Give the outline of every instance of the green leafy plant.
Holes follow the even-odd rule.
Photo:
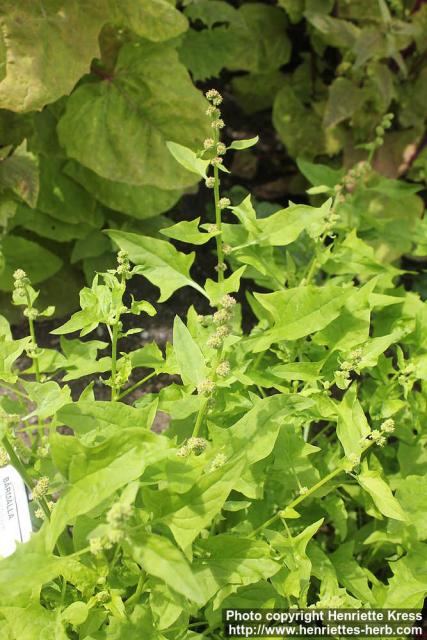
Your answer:
[[[375,167],[388,178],[404,175],[423,184],[426,173],[426,153],[424,145],[426,79],[425,44],[426,7],[422,2],[409,1],[281,0],[275,6],[268,2],[209,0],[187,1],[176,7],[174,0],[96,0],[89,8],[84,0],[38,3],[5,1],[0,9],[0,23],[4,40],[0,86],[0,221],[2,236],[0,266],[0,296],[5,308],[13,286],[12,273],[19,267],[31,273],[33,284],[44,283],[41,295],[56,304],[58,314],[69,312],[78,299],[82,270],[89,284],[95,272],[114,267],[114,247],[102,229],[113,228],[151,236],[170,222],[158,217],[174,207],[183,193],[193,190],[200,176],[174,161],[166,146],[169,141],[195,150],[199,140],[208,135],[202,96],[195,84],[214,77],[227,84],[227,92],[246,115],[267,113],[285,148],[281,153],[280,173],[293,173],[295,159],[325,161],[336,167],[334,157],[340,156],[349,168],[368,155],[359,145],[372,138],[385,113],[392,109],[396,116],[375,159]],[[69,281],[68,296],[61,296],[60,283],[64,277]],[[301,180],[292,185],[293,192],[301,193]]]
[[[207,117],[212,133],[197,152],[171,141],[167,145],[177,163],[203,178],[214,193],[215,224],[185,220],[162,230],[163,236],[193,245],[213,245],[217,258],[216,276],[199,285],[190,274],[195,255],[178,251],[171,242],[112,228],[107,234],[119,249],[116,267],[96,274],[90,287],[81,289],[79,310],[52,333],[60,336],[60,350],[42,349],[37,344],[38,318],[54,310],[38,311],[38,294],[24,270],[15,271],[13,300],[28,320],[29,336],[14,340],[6,318],[0,318],[0,407],[1,465],[12,464],[21,474],[31,494],[30,503],[35,533],[9,557],[0,561],[0,632],[8,640],[42,637],[96,640],[130,638],[174,639],[222,638],[222,607],[421,607],[427,591],[425,495],[427,462],[425,447],[426,307],[419,295],[406,289],[398,261],[403,252],[420,251],[427,241],[424,220],[416,217],[406,235],[394,233],[392,221],[370,217],[363,204],[366,194],[401,202],[418,197],[403,183],[381,177],[365,162],[346,174],[303,161],[300,168],[313,183],[312,197],[329,198],[318,206],[292,204],[261,218],[248,197],[235,206],[222,192],[221,181],[228,150],[249,148],[258,140],[236,141],[227,147],[221,140],[221,95],[215,90],[207,92]],[[191,287],[197,300],[184,318],[175,317],[172,342],[163,351],[153,342],[122,352],[127,335],[125,317],[156,314],[156,307],[127,293],[127,283],[142,276],[160,289],[160,303],[182,287]],[[171,377],[157,392],[135,394],[148,380],[164,373]],[[168,426],[160,434],[151,429],[158,413],[167,414]],[[242,330],[242,305],[254,315],[250,330]],[[105,326],[111,344],[90,337],[99,327]],[[211,314],[199,315],[197,297],[209,301]],[[87,380],[96,374],[101,386]],[[74,381],[84,382],[77,394]]]

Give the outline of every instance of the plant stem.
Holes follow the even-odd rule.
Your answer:
[[[120,390],[116,388],[115,380],[116,376],[117,360],[117,347],[118,337],[119,321],[118,317],[113,327],[112,338],[112,353],[111,376],[111,400],[113,401],[117,399],[117,394]]]
[[[34,350],[37,350],[37,343],[36,339],[34,321],[31,315],[31,311],[33,308],[30,296],[28,291],[25,286],[25,293],[27,301],[27,308],[30,313],[28,317],[29,328]],[[40,372],[37,354],[33,360],[34,364],[36,381],[40,383]]]
[[[157,375],[156,371],[153,371],[142,379],[140,380],[130,387],[126,389],[116,397],[117,400],[121,400],[124,396],[125,397],[136,389],[142,385],[147,381],[156,375]]]
[[[324,434],[324,432],[328,430],[331,426],[329,423],[327,425],[323,427],[320,431],[313,435],[313,436],[310,441],[310,444],[312,444],[317,441],[320,437],[320,436]]]
[[[197,437],[199,433],[201,425],[207,409],[209,401],[209,398],[206,398],[202,403],[199,409],[192,435],[192,437]]]
[[[146,573],[141,570],[137,586],[135,591],[125,602],[126,606],[137,604],[138,601],[142,593],[146,578]]]
[[[282,512],[287,509],[292,509],[314,493],[330,480],[346,470],[344,464],[347,460],[345,455],[339,462],[337,468],[325,476],[303,494],[294,499],[284,510],[282,509],[252,532],[248,537],[251,538],[264,529],[269,526],[281,517]],[[366,440],[365,445],[360,454],[361,457],[375,442],[374,440]]]
[[[332,471],[314,485],[304,494],[300,495],[287,505],[286,509],[292,509],[302,502],[308,497],[314,493],[325,484],[336,476],[343,472],[344,470],[341,466]],[[261,525],[251,533],[248,537],[252,538],[264,529],[268,527],[279,519],[283,511],[282,509],[273,516]]]
[[[10,459],[11,463],[20,474],[28,488],[29,488],[31,491],[35,483],[35,482],[27,472],[25,467],[16,454],[14,450],[6,435],[2,440],[2,444],[8,455]]]
[[[220,191],[219,170],[217,164],[214,167],[214,191],[215,213],[215,223],[217,228],[220,233],[215,237],[218,263],[218,280],[219,282],[224,280],[224,270],[223,272],[224,261],[222,241],[222,227],[221,210],[219,202],[220,200]],[[219,143],[219,134],[218,130],[215,130],[214,138],[215,146]]]

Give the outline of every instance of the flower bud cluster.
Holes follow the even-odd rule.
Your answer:
[[[210,164],[213,166],[218,166],[222,164],[223,164],[223,160],[221,157],[217,156],[210,160]]]
[[[38,447],[36,453],[38,458],[45,458],[49,456],[50,446],[49,448],[49,443],[46,437],[44,436],[41,443]]]
[[[385,445],[386,441],[385,437],[380,430],[375,430],[371,432],[370,436],[370,440],[374,442],[376,444],[381,447]]]
[[[223,99],[221,95],[218,91],[214,89],[211,89],[207,91],[205,95],[209,102],[211,102],[214,106],[218,106],[222,103]]]
[[[23,312],[23,315],[29,319],[34,320],[38,317],[39,313],[37,309],[32,307],[26,307]]]
[[[35,517],[41,520],[45,520],[46,519],[46,515],[45,511],[41,508],[40,507],[36,509],[34,513]],[[46,503],[50,511],[52,511],[54,506],[54,501],[50,501]]]
[[[42,476],[37,482],[35,486],[32,490],[32,496],[33,500],[40,500],[40,498],[44,496],[48,493],[49,485],[49,478],[46,476]]]
[[[232,318],[231,310],[236,303],[235,299],[227,294],[221,299],[218,311],[213,314],[213,323],[218,326],[215,332],[207,341],[207,346],[216,349],[220,348],[222,346],[224,339],[231,332],[230,322]]]
[[[7,466],[9,463],[9,457],[6,451],[3,447],[0,447],[0,468]]]
[[[395,428],[395,423],[393,419],[389,418],[381,424],[379,429],[373,430],[366,438],[362,438],[360,442],[361,445],[366,447],[369,442],[373,443],[381,447],[385,445],[387,440],[387,436],[394,432]]]
[[[190,437],[183,446],[180,447],[177,452],[177,456],[182,457],[187,457],[191,454],[199,455],[205,450],[207,446],[207,442],[204,438],[198,437]]]
[[[225,127],[225,123],[224,122],[221,118],[216,118],[218,119],[212,120],[211,125],[212,128],[215,129],[219,130]]]
[[[230,363],[227,361],[223,361],[217,366],[216,370],[216,374],[221,377],[227,377],[230,373]]]
[[[227,461],[227,457],[222,453],[218,453],[213,459],[209,466],[207,470],[208,472],[212,472],[222,467]]]
[[[335,372],[335,377],[337,384],[340,388],[347,389],[351,381],[351,371],[357,371],[361,361],[363,353],[361,347],[351,352],[347,360],[341,363],[340,369]]]
[[[20,292],[21,293],[25,293],[25,287],[30,284],[30,281],[25,272],[21,269],[17,269],[14,273],[13,275],[14,283],[14,289]]]
[[[120,543],[123,539],[125,535],[125,527],[127,522],[132,515],[133,511],[131,505],[119,502],[112,505],[107,514],[106,519],[109,526],[108,530],[105,536],[99,537],[94,537],[89,540],[90,548],[91,553],[96,556],[100,555],[103,550],[111,549],[113,545]]]
[[[337,201],[343,203],[349,195],[351,195],[355,190],[359,182],[363,181],[371,171],[372,167],[369,161],[365,160],[359,162],[345,174],[340,183],[335,186],[335,192]],[[334,212],[329,217],[327,224],[334,226],[338,220],[337,214]]]
[[[129,276],[130,270],[130,263],[128,253],[120,249],[117,256],[117,261],[118,265],[116,271],[118,275],[122,275],[125,279]]]
[[[197,385],[197,391],[199,395],[207,395],[211,394],[214,390],[215,388],[215,384],[212,380],[208,379],[206,379],[202,381]]]
[[[102,590],[95,594],[95,598],[98,604],[104,604],[110,601],[111,600],[111,596],[108,590]]]
[[[364,147],[370,151],[371,155],[384,144],[384,135],[387,130],[391,128],[393,119],[394,119],[394,114],[388,113],[383,116],[381,123],[375,128],[375,139]]]
[[[25,350],[29,358],[34,359],[38,358],[41,354],[41,350],[39,350],[37,345],[33,342],[30,342],[26,348]]]
[[[394,432],[395,428],[395,423],[393,419],[390,418],[386,420],[380,425],[380,429],[383,433],[387,433],[389,434]]]

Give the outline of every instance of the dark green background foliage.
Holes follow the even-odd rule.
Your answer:
[[[426,36],[427,6],[419,2],[359,0],[281,0],[277,3],[215,0],[187,1],[176,6],[174,0],[47,0],[43,2],[4,0],[0,8],[0,141],[2,145],[0,168],[0,224],[3,232],[0,292],[12,289],[11,274],[18,265],[31,273],[35,283],[46,281],[44,288],[62,309],[58,283],[66,276],[69,284],[68,302],[78,284],[76,274],[83,269],[90,280],[94,270],[111,264],[111,243],[100,231],[111,226],[154,235],[162,222],[156,217],[174,207],[182,194],[195,186],[196,176],[181,168],[170,155],[164,142],[169,139],[195,149],[207,130],[199,83],[213,82],[225,87],[230,110],[240,110],[242,123],[261,114],[268,130],[270,122],[283,146],[281,172],[296,157],[333,163],[341,156],[348,165],[367,154],[356,146],[370,139],[383,114],[391,110],[397,116],[376,159],[377,168],[390,178],[405,174],[411,179],[425,181],[427,155],[423,146],[425,107],[427,99]],[[416,205],[408,213],[413,217],[418,215]]]
[[[221,607],[422,607],[427,591],[427,402],[427,306],[424,266],[427,254],[427,230],[423,198],[426,153],[424,135],[426,5],[419,2],[285,0],[275,3],[204,1],[176,4],[162,0],[5,0],[0,9],[0,84],[2,269],[0,287],[4,301],[10,298],[22,324],[12,329],[3,309],[0,318],[0,466],[15,465],[29,490],[33,535],[9,557],[0,559],[0,640],[222,640]],[[79,308],[54,325],[48,340],[41,320],[65,309],[61,298]],[[149,326],[159,329],[152,343],[146,338]],[[261,185],[254,180],[253,166],[263,172]]]

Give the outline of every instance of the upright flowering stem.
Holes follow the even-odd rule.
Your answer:
[[[115,380],[116,380],[117,366],[117,347],[119,328],[119,315],[113,327],[111,342],[112,340],[112,354],[111,361],[112,359],[111,369],[111,377],[112,381],[111,392],[111,399],[112,401],[116,400],[117,394],[121,390],[117,388]]]
[[[121,323],[120,319],[123,308],[122,302],[124,293],[126,288],[126,283],[129,273],[130,267],[128,255],[124,251],[120,251],[117,258],[118,264],[116,271],[117,275],[120,276],[119,286],[120,288],[120,295],[112,322],[112,332],[110,328],[111,344],[111,401],[119,400],[121,383],[118,382],[117,369],[117,347],[121,329]]]
[[[41,378],[38,360],[38,348],[36,338],[34,320],[38,316],[38,311],[33,305],[33,301],[37,296],[36,292],[32,289],[30,281],[25,272],[21,269],[17,269],[13,275],[14,281],[14,291],[13,298],[14,304],[21,306],[25,306],[23,313],[28,320],[29,328],[31,339],[31,347],[28,351],[28,355],[32,358],[34,365],[36,381],[39,382]]]
[[[29,328],[33,346],[34,351],[37,352],[37,343],[36,339],[34,321],[30,314],[28,317]],[[37,353],[35,353],[35,357],[33,358],[35,373],[36,382],[40,382],[41,377],[40,375],[40,371]],[[31,315],[32,309],[31,302],[27,291],[28,308]]]
[[[218,281],[223,281],[224,277],[224,272],[223,268],[224,262],[222,236],[222,225],[220,201],[220,189],[219,170],[217,165],[214,165],[214,191],[215,213],[215,223],[219,233],[215,238],[218,262]],[[219,139],[219,130],[215,129],[215,145],[217,146]]]
[[[213,130],[213,139],[209,138],[205,140],[204,147],[205,152],[210,153],[210,163],[213,167],[213,178],[208,178],[206,184],[214,190],[215,218],[215,223],[216,229],[219,233],[215,236],[218,262],[216,267],[218,274],[218,282],[223,281],[225,268],[222,238],[222,230],[221,209],[229,205],[229,200],[220,198],[220,189],[219,168],[223,161],[222,157],[226,151],[226,146],[220,141],[220,131],[224,126],[224,122],[221,117],[221,113],[219,106],[222,102],[222,97],[217,90],[212,89],[206,92],[206,97],[211,104],[209,106],[207,110],[207,114],[211,119],[211,126]]]

